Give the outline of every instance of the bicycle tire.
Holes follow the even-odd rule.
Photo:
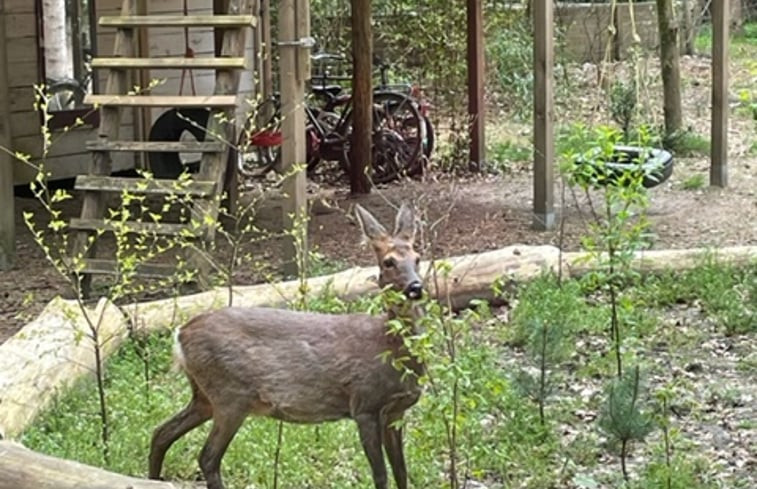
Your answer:
[[[418,110],[417,102],[406,94],[397,92],[385,92],[374,95],[374,106],[380,106],[378,113],[379,118],[374,123],[374,137],[378,137],[372,163],[373,178],[376,183],[385,183],[401,176],[414,176],[421,172],[423,167],[423,145],[426,135],[426,125]]]
[[[425,127],[425,135],[424,146],[423,151],[426,158],[430,159],[432,153],[435,147],[435,131],[433,125],[428,116],[423,116]]]
[[[237,143],[237,171],[244,177],[258,177],[266,175],[272,170],[280,172],[281,152],[281,120],[280,103],[277,97],[272,97],[257,105],[245,122],[239,136]]]
[[[414,176],[423,171],[422,154],[422,147],[425,130],[425,125],[414,100],[404,94],[393,92],[374,93],[371,180],[374,184],[388,183],[403,176]],[[343,153],[342,166],[348,173],[350,168],[349,153],[350,145],[346,144]],[[349,113],[346,127],[351,128],[351,113]]]

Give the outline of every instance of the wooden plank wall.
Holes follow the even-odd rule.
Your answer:
[[[34,85],[41,82],[38,64],[38,47],[35,4],[34,0],[6,0],[6,10],[8,14],[6,21],[6,44],[8,52],[8,74],[10,90],[10,114],[12,130],[12,149],[29,154],[36,159],[42,156],[41,118],[39,113],[34,110]],[[85,141],[96,137],[93,128],[82,127],[65,134],[53,133],[53,143],[46,160],[46,167],[52,171],[54,178],[64,178],[87,172],[91,155],[85,150]],[[36,170],[20,163],[14,167],[14,180],[16,184],[26,183],[35,176]],[[99,0],[97,4],[98,15],[118,15],[120,8],[120,0]],[[98,52],[107,53],[112,51],[113,35],[98,28]],[[126,154],[119,154],[114,159],[114,169],[119,170],[133,166],[133,156]],[[125,112],[122,133],[124,137],[131,137],[131,115]],[[104,82],[104,74],[99,79]]]
[[[38,68],[38,51],[35,4],[34,0],[5,0],[7,15],[6,20],[10,109],[12,149],[30,154],[36,158],[41,157],[42,147],[39,113],[34,110],[34,92],[33,85],[41,81]],[[85,149],[85,141],[96,137],[92,128],[79,128],[59,138],[54,136],[55,143],[48,154],[47,167],[52,171],[55,178],[64,178],[87,172],[90,156]],[[151,29],[149,33],[149,51],[151,56],[183,56],[185,52],[184,32],[180,29]],[[189,43],[196,56],[212,56],[214,52],[213,31],[209,28],[195,28],[190,30]],[[165,78],[166,82],[152,92],[158,94],[179,94],[180,69],[152,73],[156,77]],[[150,0],[148,7],[149,14],[183,14],[183,0]],[[215,82],[214,72],[210,70],[198,70],[194,72],[195,87],[198,94],[212,94]],[[115,31],[97,27],[97,55],[105,56],[112,54]],[[120,0],[97,0],[97,16],[120,15]],[[254,90],[254,78],[251,70],[242,74],[240,82],[240,98],[252,97]],[[212,14],[212,0],[188,0],[189,14]],[[14,180],[16,184],[26,183],[35,176],[36,170],[18,163],[14,168]],[[128,139],[133,138],[133,111],[123,111],[121,138]],[[134,167],[134,156],[129,154],[114,154],[114,171]],[[249,58],[253,59],[253,36],[248,34],[246,48]],[[107,71],[101,71],[98,75],[100,86],[104,87]],[[154,109],[150,115],[153,122],[163,111]],[[184,86],[184,94],[191,94],[188,76]]]
[[[13,157],[5,151],[0,150],[0,271],[12,268],[15,260],[15,220],[13,182],[13,170],[14,166]],[[0,68],[0,145],[1,149],[7,149],[11,144],[11,127],[9,109],[9,92],[7,84],[8,72]],[[7,53],[4,42],[6,34],[6,25],[5,0],[0,0],[0,66],[4,66]]]
[[[149,31],[149,52],[152,57],[176,56],[181,57],[185,55],[185,37],[183,29],[169,28],[156,28]],[[189,32],[189,46],[194,52],[194,57],[207,57],[214,56],[214,37],[212,28],[191,28]],[[170,94],[175,95],[179,93],[181,81],[181,70],[163,70],[151,72],[151,78],[165,81],[153,90],[153,94]],[[215,70],[192,70],[196,94],[213,94],[215,85]],[[148,14],[183,14],[183,0],[151,0],[148,4]],[[187,0],[188,11],[190,15],[213,14],[213,0]],[[247,70],[241,76],[239,89],[240,97],[251,97],[254,90],[252,70]],[[245,44],[245,50],[252,66],[254,36],[249,32]],[[189,72],[185,77],[182,94],[192,95]],[[153,108],[151,116],[153,122],[165,110]]]

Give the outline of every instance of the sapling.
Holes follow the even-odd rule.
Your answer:
[[[558,324],[553,324],[540,318],[536,318],[530,322],[531,333],[528,338],[527,347],[527,352],[534,369],[521,368],[516,378],[517,385],[527,396],[538,404],[540,425],[544,426],[546,422],[545,413],[545,407],[548,397],[552,392],[555,382],[553,369],[564,357],[567,336],[564,327]]]
[[[645,410],[644,390],[639,366],[635,366],[620,377],[610,380],[605,391],[605,399],[598,420],[599,426],[607,435],[620,444],[620,457],[622,474],[625,480],[629,480],[627,468],[627,458],[630,445],[633,441],[643,441],[654,428],[654,422],[652,418]]]
[[[646,174],[641,164],[646,159],[647,151],[642,149],[636,161],[637,167],[630,170],[620,171],[612,169],[607,165],[616,159],[616,148],[621,139],[620,133],[615,129],[601,128],[591,132],[578,125],[562,155],[563,161],[561,167],[571,184],[579,186],[585,193],[592,218],[589,222],[589,233],[581,239],[582,245],[588,252],[588,257],[597,263],[596,271],[588,275],[588,280],[607,291],[609,297],[610,321],[609,335],[616,362],[616,377],[621,378],[623,374],[622,361],[622,348],[621,315],[619,300],[623,290],[623,284],[635,274],[631,266],[636,251],[645,247],[648,230],[646,211],[648,204],[648,197],[643,184]],[[640,146],[645,149],[650,137],[643,126],[640,130]],[[597,190],[601,193],[602,201],[596,206],[591,193]]]
[[[101,226],[88,234],[72,233],[68,221],[64,216],[60,204],[74,197],[71,193],[61,188],[52,190],[48,180],[51,174],[45,166],[45,160],[56,139],[45,122],[41,129],[43,140],[42,157],[38,163],[33,163],[29,155],[13,152],[7,148],[0,148],[20,161],[36,170],[36,177],[30,184],[30,190],[43,209],[42,213],[24,212],[24,221],[45,257],[68,286],[86,326],[86,332],[75,331],[76,338],[85,337],[91,343],[94,359],[94,371],[99,403],[100,431],[103,460],[109,463],[110,424],[106,390],[106,377],[104,365],[104,348],[116,337],[105,335],[103,325],[105,307],[96,317],[87,306],[86,299],[90,274],[85,272],[87,260],[93,253],[98,241],[108,231],[115,237],[115,268],[111,280],[101,291],[112,303],[146,290],[144,285],[135,280],[139,268],[145,263],[179,246],[180,238],[174,240],[160,237],[147,226],[142,226],[144,222],[157,223],[162,219],[162,212],[151,212],[143,194],[126,192],[122,193],[119,207],[110,209]],[[36,87],[35,108],[42,113],[42,121],[50,121],[48,110],[49,97],[42,87]],[[83,124],[79,118],[73,126],[66,128],[61,134],[66,135],[70,130]]]

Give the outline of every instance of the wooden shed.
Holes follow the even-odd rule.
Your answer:
[[[33,161],[43,155],[42,114],[34,108],[35,84],[45,84],[48,91],[60,93],[48,105],[51,117],[48,125],[53,132],[53,142],[46,157],[46,168],[51,171],[53,179],[67,178],[86,173],[91,157],[85,146],[86,141],[95,139],[99,116],[98,111],[81,103],[83,94],[96,92],[104,85],[107,72],[99,69],[93,76],[89,61],[93,55],[112,56],[115,31],[98,25],[97,18],[120,14],[122,0],[4,0],[6,65],[1,67],[7,74],[7,87],[0,82],[0,91],[6,92],[9,103],[9,148],[32,156]],[[172,28],[154,29],[140,36],[138,48],[142,56],[181,57],[190,54],[196,57],[213,56],[215,46],[213,28],[207,27],[188,30]],[[143,87],[149,84],[153,76],[160,77],[159,84],[151,90],[152,94],[208,95],[213,93],[215,78],[213,70],[161,70],[152,75],[146,70],[135,84]],[[138,0],[139,14],[212,14],[216,0]],[[152,123],[166,109],[147,109],[145,116],[136,111],[124,111],[121,122],[121,138],[145,139]],[[113,171],[125,170],[140,165],[139,155],[122,153],[113,155]],[[35,169],[17,161],[13,166],[14,184],[24,184],[36,175]],[[240,93],[251,93],[254,89],[252,70],[247,70],[240,81]],[[65,9],[65,25],[51,25],[47,20],[59,17],[48,11],[62,5]],[[61,138],[60,131],[73,124],[78,116],[86,122]],[[253,57],[253,36],[248,36],[248,56]],[[83,93],[68,89],[73,85]],[[67,49],[60,49],[62,39]]]

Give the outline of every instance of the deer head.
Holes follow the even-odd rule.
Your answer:
[[[408,206],[402,204],[397,214],[393,233],[389,234],[385,227],[370,213],[361,206],[356,204],[355,212],[365,238],[372,246],[376,254],[380,271],[379,278],[380,287],[390,286],[395,290],[403,292],[408,298],[413,300],[421,298],[423,291],[423,285],[418,273],[420,258],[413,248],[416,231],[416,224],[414,214]]]

